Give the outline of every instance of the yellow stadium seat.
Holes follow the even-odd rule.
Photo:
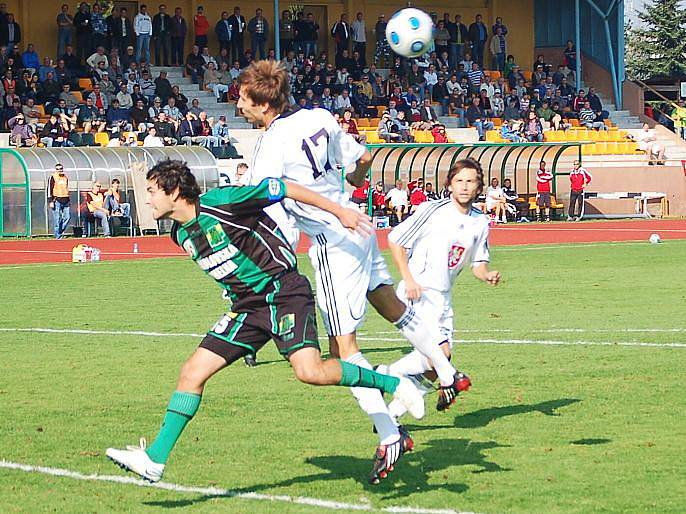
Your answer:
[[[486,141],[489,142],[497,142],[501,139],[499,134],[498,131],[494,130],[490,130],[486,132]]]
[[[82,93],[79,91],[72,91],[73,96],[80,102],[78,103],[83,103],[84,101],[84,99]]]
[[[582,155],[587,155],[587,156],[596,154],[595,148],[596,144],[586,144],[581,146]]]
[[[575,118],[572,118],[569,120],[572,127],[579,127],[580,125],[579,120]]]
[[[101,146],[106,148],[110,140],[109,136],[107,132],[97,132],[95,135],[95,142]]]
[[[367,118],[360,118],[357,120],[357,124],[358,128],[369,127],[369,119]]]
[[[522,74],[524,77],[525,81],[530,81],[532,80],[533,72],[529,70],[524,70],[523,69]]]
[[[499,127],[502,126],[502,120],[503,119],[495,117],[497,118],[491,118],[490,121],[493,122],[493,123],[495,127]]]
[[[598,133],[597,138],[598,136],[598,141],[605,142],[611,141],[612,139],[611,138],[610,131],[603,130],[599,130]]]
[[[93,88],[91,79],[87,78],[81,78],[78,80],[78,84],[79,88],[85,91],[91,91]]]
[[[377,131],[368,131],[367,133],[366,131],[367,139],[367,143],[372,144],[377,144],[385,142],[379,137],[379,136]]]
[[[614,143],[609,143],[603,142],[601,143],[596,143],[595,146],[595,150],[597,155],[606,155],[612,153],[609,145],[613,144]]]

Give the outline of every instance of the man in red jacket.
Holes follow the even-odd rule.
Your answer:
[[[573,169],[570,173],[570,183],[571,189],[567,221],[580,221],[584,212],[584,189],[591,182],[592,178],[591,174],[583,167],[581,166],[579,161],[575,161]],[[578,214],[576,214],[576,204],[579,203]]]
[[[536,205],[536,211],[537,221],[542,221],[541,214],[541,208],[545,208],[545,221],[550,223],[550,211],[551,201],[550,197],[551,187],[551,183],[553,179],[552,173],[546,169],[546,162],[542,160],[536,173],[537,188]]]

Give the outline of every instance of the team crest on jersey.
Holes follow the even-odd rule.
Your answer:
[[[290,313],[281,317],[278,324],[278,332],[282,339],[287,340],[291,339],[293,336],[292,331],[295,326],[295,314]]]
[[[210,245],[213,249],[223,245],[227,242],[226,234],[221,226],[221,224],[217,223],[206,231],[206,237]]]
[[[268,184],[268,188],[270,197],[272,198],[276,198],[280,197],[281,189],[281,185],[278,179],[269,179]]]
[[[465,248],[456,244],[453,244],[450,249],[449,254],[448,262],[448,266],[451,270],[456,268],[460,262],[465,250]]]
[[[183,248],[192,259],[196,258],[198,254],[197,250],[191,239],[190,238],[185,241],[182,245]]]

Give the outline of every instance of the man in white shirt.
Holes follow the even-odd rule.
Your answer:
[[[143,145],[145,147],[163,147],[164,144],[161,138],[157,136],[156,127],[148,127],[148,135],[144,138]]]
[[[289,201],[284,206],[298,228],[307,234],[312,242],[309,254],[315,270],[318,303],[329,338],[331,352],[350,362],[368,368],[372,365],[361,355],[355,334],[363,321],[367,299],[381,315],[390,322],[429,360],[436,365],[441,384],[437,408],[442,411],[453,402],[459,386],[458,374],[438,345],[437,336],[413,311],[398,298],[392,287],[392,280],[378,248],[375,232],[366,237],[351,233],[325,211]],[[259,183],[264,177],[284,177],[302,185],[342,205],[353,205],[344,191],[339,165],[345,168],[347,181],[358,188],[363,184],[372,161],[370,152],[348,135],[328,112],[322,109],[292,109],[288,104],[289,88],[287,72],[277,63],[258,61],[247,68],[242,76],[238,107],[249,122],[267,127],[256,143],[251,170],[251,184]],[[380,394],[374,391],[370,394],[359,388],[353,388],[352,392],[361,407],[373,421],[380,439],[374,458],[369,483],[376,484],[391,471],[400,457],[414,444],[406,431],[395,425]],[[280,214],[269,211],[283,232],[286,212]]]
[[[335,106],[336,111],[342,112],[348,109],[352,109],[352,106],[348,90],[344,89],[341,94],[336,97]]]
[[[362,11],[358,12],[355,19],[351,24],[351,31],[353,46],[353,52],[359,52],[361,63],[363,67],[366,66],[366,27]]]
[[[395,187],[390,190],[389,191],[386,196],[390,206],[396,214],[398,223],[402,222],[404,215],[407,211],[408,203],[408,194],[407,190],[403,188],[403,181],[399,179],[395,183]]]
[[[139,63],[143,57],[148,64],[150,63],[150,41],[152,33],[152,19],[148,13],[146,4],[142,4],[139,9],[139,13],[134,17],[134,31],[136,35],[136,59]]]

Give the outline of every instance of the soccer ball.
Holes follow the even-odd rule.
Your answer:
[[[410,58],[419,56],[425,53],[429,50],[433,37],[433,23],[429,15],[419,9],[411,8],[406,8],[397,12],[392,16],[387,24],[386,31],[386,36],[392,50],[399,55]]]
[[[655,244],[657,244],[661,242],[661,239],[659,235],[655,233],[653,233],[650,237],[649,239],[650,243]]]

